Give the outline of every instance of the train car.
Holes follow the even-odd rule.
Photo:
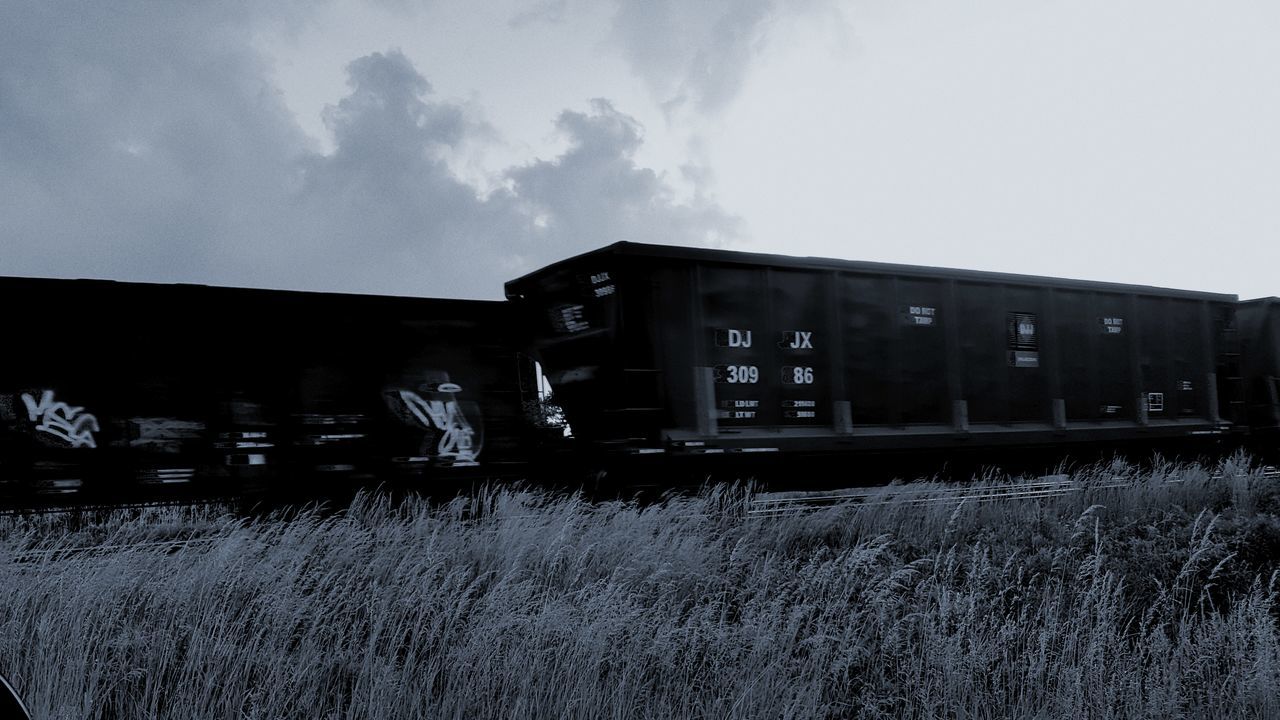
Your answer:
[[[1237,310],[1241,336],[1242,375],[1246,379],[1247,423],[1253,435],[1252,450],[1270,459],[1276,458],[1280,444],[1280,298],[1268,297],[1241,302]]]
[[[1213,444],[1240,419],[1239,356],[1234,295],[948,269],[620,243],[557,263],[506,284],[506,296],[521,307],[535,349],[576,436],[597,447],[677,455],[753,453],[917,456],[923,452],[998,458],[1013,448],[1066,448],[1082,455],[1102,447],[1194,447],[1193,439]]]
[[[412,481],[504,470],[521,465],[527,459],[525,405],[533,392],[532,363],[513,342],[510,307],[505,303],[73,280],[0,278],[0,331],[8,341],[0,363],[0,492],[11,501],[55,497],[111,500],[193,492],[231,494],[271,488],[304,494],[310,485],[396,479]]]

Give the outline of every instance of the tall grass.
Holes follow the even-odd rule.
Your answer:
[[[346,513],[248,520],[175,512],[115,515],[84,524],[10,519],[0,534],[0,669],[16,682],[37,718],[698,718],[1280,717],[1279,493],[1256,471],[1232,465],[1218,481],[1197,467],[1158,467],[1124,488],[1112,487],[1113,467],[1077,473],[1078,493],[1044,500],[913,505],[845,504],[806,516],[762,519],[746,515],[747,491],[730,487],[643,507],[499,488],[441,506],[364,496]],[[195,535],[203,542],[178,548],[143,542]],[[38,552],[92,545],[124,548],[97,553]]]

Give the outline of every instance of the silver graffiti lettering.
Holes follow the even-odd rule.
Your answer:
[[[437,446],[437,451],[440,456],[453,458],[460,462],[474,462],[477,456],[477,450],[474,445],[474,430],[461,411],[456,400],[425,400],[415,392],[408,390],[399,390],[399,397],[411,413],[426,427],[435,427],[441,431],[442,435]]]
[[[53,390],[44,390],[38,403],[29,393],[23,393],[21,397],[27,409],[29,420],[33,422],[40,420],[35,430],[50,434],[70,443],[71,447],[83,447],[96,448],[96,443],[92,433],[100,430],[98,422],[94,415],[82,412],[84,408],[69,405],[59,401],[55,402]]]

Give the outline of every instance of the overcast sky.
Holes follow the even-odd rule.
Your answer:
[[[986,0],[980,3],[868,0],[434,0],[224,1],[0,2],[0,275],[83,277],[476,298],[500,298],[502,281],[561,258],[623,239],[1119,281],[1262,296],[1280,294],[1280,2],[1154,0]]]

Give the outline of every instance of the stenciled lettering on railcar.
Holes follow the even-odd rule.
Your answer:
[[[785,400],[781,402],[783,419],[792,420],[809,420],[817,418],[816,408],[818,403],[814,400]]]
[[[206,427],[204,422],[165,417],[136,417],[129,420],[138,438],[143,439],[198,439]]]
[[[590,329],[590,325],[585,316],[585,307],[579,304],[557,306],[549,311],[551,324],[555,331],[561,333],[577,333]]]
[[[1039,368],[1039,355],[1038,351],[1012,350],[1008,352],[1009,364],[1011,367],[1024,368]]]
[[[160,453],[181,453],[185,441],[201,439],[207,427],[204,422],[165,417],[133,417],[126,422],[130,432],[130,437],[127,443],[129,447]]]
[[[935,325],[937,321],[937,311],[935,307],[927,306],[920,306],[908,305],[903,308],[902,316],[906,325],[917,327],[931,327]]]
[[[748,329],[740,329],[726,328],[726,329],[715,329],[715,343],[717,347],[744,348],[751,348],[753,343],[753,331]]]
[[[754,365],[723,365],[714,367],[713,376],[716,383],[733,384],[754,384],[759,382],[759,368]]]
[[[778,345],[779,348],[784,349],[799,350],[804,349],[813,349],[813,332],[801,330],[782,331],[782,337]]]
[[[814,369],[808,366],[783,366],[781,369],[781,380],[783,384],[794,385],[806,385],[813,384],[815,380]]]
[[[1103,334],[1122,334],[1124,329],[1124,318],[1120,317],[1100,317],[1099,322]]]
[[[1146,402],[1148,411],[1154,413],[1159,413],[1165,411],[1164,392],[1147,392]]]
[[[610,273],[606,271],[593,273],[586,277],[587,282],[590,288],[590,296],[595,299],[606,297],[615,294],[616,290],[616,286],[612,281]]]
[[[91,448],[97,447],[93,433],[100,431],[98,420],[93,414],[85,413],[83,406],[72,406],[64,402],[55,400],[54,390],[44,390],[38,403],[30,393],[23,393],[21,397],[26,407],[29,421],[38,423],[34,430],[52,435],[68,443],[74,448],[86,447]]]

